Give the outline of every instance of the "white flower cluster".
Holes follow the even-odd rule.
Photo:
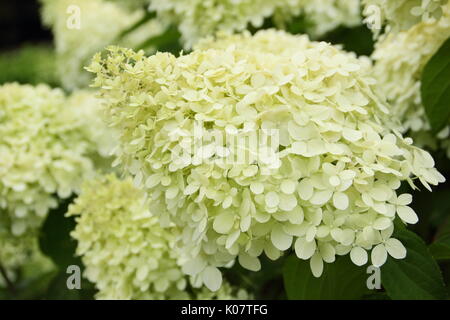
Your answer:
[[[113,175],[108,175],[85,183],[81,194],[69,208],[68,215],[76,215],[77,226],[71,235],[78,241],[77,254],[81,255],[86,268],[85,273],[86,277],[96,285],[100,292],[95,297],[102,299],[219,299],[245,298],[249,297],[241,289],[237,296],[233,296],[234,289],[226,282],[216,294],[204,288],[193,288],[189,286],[188,279],[182,272],[178,264],[179,256],[175,247],[175,240],[178,235],[177,230],[173,227],[161,228],[156,217],[150,214],[144,193],[133,186],[131,179],[119,180]]]
[[[43,5],[42,14],[44,23],[52,29],[54,35],[56,51],[58,56],[58,71],[62,83],[65,88],[71,90],[85,87],[90,81],[89,74],[85,72],[83,68],[89,61],[93,54],[108,45],[119,42],[122,46],[134,46],[142,43],[142,30],[145,30],[145,37],[149,37],[162,31],[159,22],[152,20],[144,27],[140,28],[123,39],[117,40],[117,38],[122,31],[136,23],[145,13],[144,9],[131,11],[118,4],[104,0],[41,0]]]
[[[392,113],[398,118],[402,125],[401,131],[409,133],[419,145],[425,145],[432,148],[441,147],[447,149],[447,153],[450,158],[449,127],[446,128],[435,137],[429,132],[430,128],[421,99],[420,89],[422,72],[426,64],[450,36],[450,3],[443,7],[443,17],[438,21],[427,21],[419,23],[407,30],[397,33],[390,33],[380,39],[376,45],[376,49],[372,57],[375,62],[374,75],[392,107]]]
[[[310,25],[307,30],[309,35],[314,38],[318,38],[324,35],[328,32],[340,26],[353,27],[361,24],[361,15],[360,0],[317,0],[313,1],[307,0],[303,0],[301,3],[302,12]]]
[[[379,19],[380,23],[387,26],[387,31],[396,32],[409,29],[414,25],[423,21],[434,22],[442,17],[443,12],[443,8],[448,2],[448,0],[362,0],[364,8],[363,13],[369,19]],[[373,30],[378,34],[380,30]]]
[[[30,260],[30,256],[32,256],[36,248],[36,238],[31,236],[16,238],[18,237],[12,237],[9,231],[4,228],[0,228],[0,262],[3,267],[10,272],[21,266],[28,260]],[[0,216],[0,221],[2,225],[7,223],[6,215],[2,214]],[[2,287],[1,283],[0,287]]]
[[[7,277],[12,281],[16,280],[19,273],[22,279],[28,279],[52,270],[54,270],[53,262],[48,258],[44,256],[40,250],[37,237],[32,234],[20,237],[12,237],[8,231],[0,227],[0,263],[6,273]],[[0,288],[6,288],[8,285],[3,277],[0,275]],[[0,223],[6,223],[4,215],[0,214]]]
[[[205,41],[190,54],[177,57],[167,53],[159,53],[148,58],[141,52],[111,47],[108,57],[95,56],[89,70],[97,74],[94,86],[99,87],[106,102],[106,112],[110,125],[118,129],[121,135],[116,164],[122,164],[134,178],[134,183],[144,189],[150,200],[150,212],[159,216],[162,224],[175,223],[181,230],[180,244],[186,256],[183,271],[214,290],[220,287],[222,273],[216,268],[227,266],[237,258],[243,267],[255,271],[260,269],[259,256],[264,253],[273,261],[292,246],[300,259],[310,260],[313,274],[320,277],[324,262],[332,263],[337,255],[349,254],[356,265],[364,265],[370,252],[373,265],[380,266],[386,261],[387,252],[395,258],[404,258],[405,249],[400,242],[391,238],[395,216],[407,223],[417,223],[418,217],[410,207],[411,194],[396,194],[403,180],[414,186],[415,177],[427,188],[445,180],[434,168],[434,161],[428,153],[411,145],[412,141],[387,127],[388,110],[375,93],[375,81],[368,75],[366,63],[326,43],[312,42],[306,37],[268,30],[259,32],[254,37],[247,33],[219,39],[217,43]],[[196,134],[195,127],[199,121],[208,132],[221,132],[224,136],[239,138],[257,132],[276,132],[280,139],[267,139],[270,143],[251,143],[234,148],[231,142]],[[244,153],[251,160],[237,163],[233,159],[236,154]]]
[[[67,98],[61,90],[42,85],[35,87],[13,83],[0,86],[0,235],[0,251],[4,252],[8,246],[17,247],[17,257],[21,247],[27,248],[31,238],[35,236],[48,211],[58,205],[58,198],[66,198],[78,191],[83,179],[93,176],[95,167],[105,161],[106,153],[111,151],[100,145],[94,140],[99,134],[92,136],[94,124],[98,133],[107,128],[97,121],[98,103],[91,94],[80,93]]]
[[[52,261],[42,253],[39,247],[38,240],[33,234],[31,234],[21,237],[13,237],[7,232],[4,229],[0,228],[0,264],[5,272],[8,279],[13,283],[17,283],[16,288],[26,281],[31,281],[38,277],[55,270],[55,266]],[[8,289],[9,284],[3,275],[0,275],[0,289]],[[4,223],[4,216],[0,213],[0,224]]]
[[[214,34],[219,31],[230,32],[245,30],[249,24],[255,27],[261,27],[265,18],[275,16],[275,21],[281,23],[285,22],[298,15],[304,14],[311,25],[309,30],[312,36],[320,36],[340,25],[353,26],[361,23],[359,0],[319,0],[313,1],[305,0],[186,0],[151,0],[150,9],[156,11],[162,20],[172,21],[178,25],[184,40],[186,48],[191,48],[199,39]]]

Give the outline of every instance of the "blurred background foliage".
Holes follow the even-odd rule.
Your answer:
[[[11,82],[27,83],[31,84],[46,83],[54,87],[61,85],[56,72],[56,57],[53,46],[52,33],[42,25],[38,2],[32,0],[0,1],[0,84]],[[42,252],[53,261],[53,265],[45,258],[20,270],[15,281],[0,288],[0,299],[92,299],[95,292],[93,285],[84,280],[83,290],[67,290],[65,282],[67,278],[66,266],[72,264],[81,264],[80,260],[74,255],[76,243],[68,236],[74,225],[73,219],[63,218],[69,201],[63,203],[49,214],[41,231],[39,242]],[[413,207],[420,217],[420,222],[411,228],[425,240],[431,252],[442,268],[444,277],[447,283],[450,279],[450,206],[450,192],[449,183],[440,185],[432,194],[426,191],[413,193],[414,200]],[[263,261],[262,272],[250,273],[239,267],[227,271],[230,282],[246,288],[253,292],[260,292],[255,298],[272,299],[286,298],[283,285],[283,265],[288,256],[275,262]],[[359,55],[370,55],[374,48],[373,38],[370,30],[363,25],[351,28],[341,27],[325,35],[321,40],[342,45],[344,49],[355,52]],[[182,50],[180,43],[180,35],[175,26],[168,26],[165,32],[146,40],[136,49],[153,47],[160,51],[167,51],[177,54]],[[285,28],[292,33],[304,33],[308,23],[301,15],[289,23]],[[450,177],[450,161],[443,152],[434,154],[438,168],[445,176]],[[151,13],[119,36],[123,37],[152,17]],[[381,290],[369,297],[375,299],[387,299],[386,295]],[[298,272],[308,267],[300,262],[296,269],[285,272]],[[273,26],[272,21],[266,20],[262,28],[269,28]],[[311,298],[320,298],[320,292]],[[343,266],[348,262],[342,261]]]

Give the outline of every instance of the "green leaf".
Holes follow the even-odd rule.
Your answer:
[[[448,260],[450,260],[450,234],[445,234],[439,238],[433,243],[429,246],[430,251],[434,258],[439,261]]]
[[[412,299],[416,300],[429,299],[446,299],[447,295],[440,269],[422,239],[414,233],[404,228],[396,228],[394,237],[398,239],[404,244],[407,249],[407,258],[399,260],[389,257],[386,263],[381,267],[381,274],[382,284],[390,298],[401,300]]]
[[[169,52],[175,55],[179,53],[183,49],[180,45],[180,38],[181,36],[178,30],[175,26],[169,26],[165,31],[165,32],[159,35],[150,38],[144,41],[144,42],[137,46],[136,50],[146,50],[150,48],[156,48],[157,51],[164,52]]]
[[[441,225],[441,227],[436,235],[436,239],[429,247],[431,253],[435,259],[439,261],[443,261],[450,260],[450,219]]]
[[[264,255],[260,257],[261,266],[261,270],[257,272],[248,272],[248,270],[243,268],[240,264],[235,264],[233,268],[224,270],[224,277],[233,285],[245,289],[253,294],[255,299],[260,300],[269,300],[286,299],[285,291],[282,278],[282,273],[284,262],[286,257],[283,256],[274,261]]]
[[[374,42],[373,37],[370,31],[366,26],[362,25],[355,27],[340,27],[332,31],[325,36],[322,40],[334,44],[338,44],[342,45],[346,51],[351,51],[355,52],[358,56],[365,55],[370,56],[374,49]]]
[[[308,261],[302,260],[292,254],[286,261],[284,268],[284,283],[288,298],[292,300],[345,300],[360,299],[365,295],[372,293],[367,287],[366,281],[369,276],[366,272],[366,268],[357,266],[353,264],[348,256],[338,257],[334,263],[329,264],[325,264],[323,273],[320,278],[316,278],[312,275]]]
[[[40,299],[45,298],[46,292],[50,284],[56,276],[57,271],[53,270],[42,274],[40,274],[30,279],[25,279],[18,283],[18,289],[17,287],[18,294],[13,299],[25,300],[29,300]]]
[[[57,209],[51,211],[44,222],[39,239],[39,244],[42,252],[52,259],[58,268],[48,285],[45,294],[45,299],[65,300],[86,299],[92,299],[95,292],[94,285],[85,279],[81,279],[81,290],[68,290],[66,282],[70,275],[67,272],[67,267],[71,265],[78,265],[82,270],[83,266],[81,259],[75,255],[77,244],[75,240],[70,236],[71,231],[74,230],[76,223],[74,217],[64,217],[69,205],[73,199],[68,199],[63,201]]]
[[[96,292],[94,285],[87,280],[83,278],[81,280],[81,289],[67,289],[67,280],[69,276],[66,272],[66,270],[61,270],[54,278],[50,284],[46,293],[45,299],[50,300],[89,300],[93,299]]]
[[[433,131],[438,132],[447,124],[450,116],[450,39],[447,40],[430,60],[425,67],[422,76],[421,94],[426,113]]]
[[[71,238],[70,233],[75,227],[75,219],[72,217],[66,217],[64,216],[67,211],[68,206],[71,202],[71,199],[63,201],[58,208],[50,211],[42,227],[39,239],[39,244],[43,253],[53,260],[53,261],[61,270],[65,270],[70,265],[81,265],[81,262],[79,258],[75,256],[76,245],[77,247],[76,241]]]

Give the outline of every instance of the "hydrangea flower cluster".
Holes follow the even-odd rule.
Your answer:
[[[10,272],[19,267],[23,265],[33,254],[36,247],[35,241],[36,239],[35,237],[25,236],[20,238],[12,237],[8,229],[0,228],[0,241],[1,245],[0,256],[0,262],[3,267]],[[6,216],[2,214],[0,217],[0,221],[3,225],[7,223]]]
[[[380,21],[382,24],[387,25],[387,31],[391,31],[396,32],[408,29],[414,25],[423,21],[435,21],[441,19],[443,12],[443,8],[448,2],[448,0],[362,0],[364,8],[363,13],[367,16],[379,14]],[[379,30],[374,30],[378,33],[379,33]]]
[[[52,261],[41,253],[38,243],[38,239],[32,235],[28,235],[20,237],[12,237],[10,233],[1,227],[0,232],[0,263],[9,278],[14,281],[20,270],[21,277],[24,278],[28,276],[34,276],[39,273],[42,274],[55,269]],[[0,288],[6,288],[7,284],[4,278],[0,276]],[[0,223],[5,223],[5,218],[2,214],[0,217]]]
[[[162,20],[169,20],[179,25],[179,28],[184,40],[186,48],[191,48],[199,39],[214,34],[219,31],[230,32],[245,30],[249,24],[255,27],[261,27],[265,18],[275,16],[275,22],[282,23],[303,13],[311,24],[310,33],[315,36],[320,36],[340,25],[352,26],[361,23],[359,0],[318,0],[314,1],[304,0],[196,0],[151,0],[150,9],[156,11]]]
[[[30,237],[34,237],[39,227],[50,209],[58,206],[58,198],[66,198],[78,191],[83,179],[93,176],[95,166],[100,164],[111,150],[106,150],[94,140],[92,124],[96,125],[96,130],[100,132],[107,126],[97,123],[95,109],[99,112],[97,100],[85,100],[93,96],[83,93],[67,98],[60,89],[52,89],[45,85],[34,86],[14,84],[0,86],[0,235],[4,241],[0,242],[2,252],[7,251],[6,246],[14,247],[21,252],[20,247],[29,248]]]
[[[99,87],[106,104],[108,123],[120,131],[120,146],[115,164],[121,164],[134,178],[135,185],[144,188],[150,200],[150,212],[160,216],[161,224],[175,223],[181,230],[180,246],[186,256],[182,271],[207,284],[213,276],[219,284],[222,275],[217,268],[230,265],[236,258],[243,267],[255,271],[260,269],[259,256],[264,253],[273,261],[292,246],[300,259],[310,260],[314,276],[321,276],[324,262],[332,263],[337,255],[349,254],[356,265],[364,265],[370,252],[373,265],[380,266],[386,261],[387,253],[396,258],[404,258],[405,249],[400,242],[392,238],[393,220],[397,216],[406,223],[417,223],[418,217],[410,207],[411,195],[396,193],[403,180],[415,188],[415,178],[428,188],[446,180],[434,167],[434,161],[428,153],[412,145],[412,140],[387,127],[388,109],[375,92],[375,81],[369,76],[366,63],[326,43],[309,41],[307,37],[269,30],[258,32],[254,37],[247,33],[220,39],[216,42],[204,42],[190,54],[177,57],[163,52],[146,58],[143,53],[111,46],[108,57],[95,56],[89,70],[97,74],[94,86]],[[256,132],[263,138],[253,143],[232,143],[233,139],[245,138]],[[214,139],[216,132],[232,140]],[[236,155],[245,155],[246,161],[236,161]]]
[[[85,87],[90,81],[89,75],[83,69],[94,53],[102,49],[107,45],[118,42],[117,38],[122,31],[136,23],[144,14],[146,10],[130,10],[116,3],[103,0],[41,0],[43,5],[42,14],[44,23],[52,29],[54,35],[56,51],[58,56],[58,71],[63,86],[67,89],[71,90]],[[133,46],[142,44],[142,28],[149,37],[162,31],[159,22],[153,20],[144,27],[137,29],[138,37],[134,32],[119,41],[120,45]]]
[[[95,296],[99,299],[193,299],[197,298],[206,299],[232,299],[233,297],[246,298],[245,292],[241,290],[238,296],[233,296],[234,290],[229,284],[224,284],[218,292],[214,293],[204,288],[190,288],[188,278],[182,272],[178,262],[180,258],[175,247],[175,240],[178,235],[177,230],[173,227],[161,228],[157,218],[150,213],[148,203],[142,191],[135,188],[132,183],[131,179],[120,180],[113,175],[107,175],[85,183],[81,194],[69,208],[67,215],[76,215],[77,226],[71,235],[78,241],[77,254],[82,256],[83,262],[86,267],[85,276],[96,285],[100,292]]]
[[[340,26],[353,27],[361,24],[361,13],[360,0],[317,0],[313,1],[305,0],[301,0],[301,11],[305,16],[309,24],[307,32],[312,38],[319,38],[332,30],[333,30]],[[289,13],[283,11],[282,15],[285,16]]]
[[[374,74],[392,107],[392,113],[400,120],[402,132],[409,131],[417,144],[435,148],[440,147],[446,149],[450,158],[450,146],[449,139],[450,127],[446,128],[436,136],[432,135],[421,99],[420,90],[422,70],[430,59],[450,36],[450,3],[443,8],[443,17],[438,21],[427,21],[416,24],[408,30],[397,33],[390,33],[376,44],[376,49],[372,57],[375,62]]]

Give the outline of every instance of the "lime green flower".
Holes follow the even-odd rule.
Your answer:
[[[310,25],[308,26],[307,31],[310,36],[314,38],[318,38],[340,26],[353,27],[362,23],[361,15],[360,0],[318,0],[312,1],[306,0],[302,0],[300,6],[303,14]],[[283,12],[285,17],[289,12]]]
[[[189,288],[188,278],[183,274],[179,265],[180,256],[175,245],[179,234],[174,227],[163,228],[159,225],[158,218],[150,214],[144,193],[133,186],[131,179],[121,181],[113,175],[108,175],[85,183],[81,194],[69,208],[68,215],[76,215],[77,225],[72,235],[78,242],[77,254],[81,256],[86,267],[85,274],[88,279],[95,284],[99,290],[96,298],[103,299],[187,299],[191,298],[212,299],[232,299],[233,289],[227,283],[216,293],[203,289]],[[241,292],[238,297],[243,297]]]
[[[438,147],[445,148],[450,158],[449,129],[448,127],[436,136],[431,135],[429,124],[421,100],[420,90],[422,71],[430,59],[450,36],[450,3],[443,7],[444,13],[440,21],[427,21],[418,23],[408,30],[397,33],[391,33],[379,40],[372,58],[375,62],[374,73],[391,106],[392,113],[398,118],[402,125],[400,129],[403,132],[409,132],[417,144],[426,146],[434,149]]]
[[[29,236],[17,237],[12,236],[10,232],[9,232],[3,228],[0,231],[0,242],[1,246],[0,255],[0,262],[4,268],[10,272],[14,275],[13,271],[21,266],[31,259],[31,257],[35,252],[37,248],[36,241],[36,237]],[[6,222],[5,216],[1,215],[0,217],[2,224]]]
[[[212,290],[220,288],[221,274],[217,268],[227,266],[237,259],[243,267],[256,271],[260,269],[259,256],[264,253],[273,260],[294,246],[298,258],[311,260],[312,272],[318,277],[322,272],[323,262],[332,263],[337,255],[345,255],[353,250],[354,263],[361,264],[367,262],[367,251],[388,240],[384,231],[393,228],[393,220],[397,215],[406,223],[415,223],[418,217],[404,202],[398,203],[397,190],[403,180],[415,188],[415,176],[427,188],[445,180],[434,168],[434,161],[428,153],[412,145],[412,141],[389,127],[388,110],[376,93],[375,81],[370,77],[367,62],[326,43],[309,41],[307,37],[268,30],[252,36],[248,33],[221,38],[216,42],[203,41],[191,54],[176,57],[167,53],[158,53],[148,58],[141,52],[111,46],[108,57],[95,56],[89,70],[97,74],[94,85],[99,88],[105,101],[106,117],[111,125],[120,131],[120,145],[115,162],[133,176],[135,185],[144,189],[150,200],[150,212],[159,216],[161,225],[175,224],[181,231],[181,246],[184,256],[183,271]],[[377,250],[371,261],[379,266],[384,260],[376,255],[385,251]],[[404,252],[398,241],[392,241],[400,247],[394,252]]]
[[[55,46],[58,58],[58,72],[62,83],[65,88],[71,90],[85,87],[90,81],[89,74],[85,72],[83,68],[89,61],[93,54],[108,45],[116,43],[127,46],[135,46],[142,43],[142,29],[148,38],[162,31],[161,23],[153,20],[144,27],[122,39],[117,39],[120,33],[137,22],[145,13],[144,9],[131,11],[126,8],[115,3],[104,0],[41,0],[43,5],[42,14],[44,23],[52,29],[55,40]]]
[[[14,84],[4,84],[0,89],[0,236],[12,241],[0,242],[2,252],[8,246],[27,247],[28,238],[37,236],[37,231],[50,209],[58,206],[58,199],[66,198],[79,191],[82,180],[94,176],[95,170],[112,150],[106,147],[111,145],[111,141],[105,142],[101,140],[97,142],[95,138],[100,136],[102,131],[108,132],[107,127],[97,120],[99,102],[88,93],[79,93],[67,98],[60,89],[52,89],[45,85],[34,86]],[[14,237],[24,238],[24,244]],[[97,132],[94,136],[94,124]]]
[[[18,274],[20,273],[22,279],[32,278],[50,271],[55,267],[52,261],[41,253],[36,236],[32,233],[19,237],[13,235],[3,228],[0,228],[0,264],[4,269],[9,279],[14,282],[17,278]],[[2,276],[0,276],[0,288],[6,288],[7,284]],[[0,213],[0,223],[6,223],[5,216]]]
[[[363,12],[366,16],[375,15],[371,18],[378,19],[380,23],[387,26],[387,31],[391,31],[396,32],[408,29],[414,25],[423,21],[435,21],[441,19],[443,12],[443,8],[448,2],[448,0],[362,0],[364,8]],[[373,30],[378,34],[380,30]]]
[[[178,25],[187,49],[191,48],[199,39],[214,34],[218,31],[230,32],[246,30],[249,24],[257,28],[262,26],[265,18],[276,16],[276,22],[283,23],[300,14],[304,14],[311,25],[310,33],[315,36],[320,36],[340,25],[354,26],[360,23],[360,13],[359,0],[319,0],[313,1],[303,0],[186,0],[152,0],[150,6],[152,10],[156,11],[161,20],[172,21]]]

